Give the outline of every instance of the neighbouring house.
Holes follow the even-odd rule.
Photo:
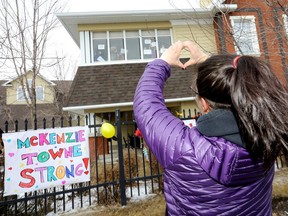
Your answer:
[[[247,54],[261,57],[270,63],[276,75],[285,83],[287,82],[288,78],[288,28],[288,0],[277,0],[257,1],[235,0],[226,0],[226,4],[237,4],[237,9],[228,13],[217,13],[214,20],[217,44],[217,49],[219,53],[234,52],[241,54]]]
[[[288,30],[287,7],[287,1],[279,0],[279,4],[275,4],[275,1],[253,1],[235,0],[231,1],[211,0],[200,0],[198,5],[191,4],[191,8],[183,9],[144,10],[124,11],[71,12],[56,14],[59,20],[81,50],[81,62],[70,90],[67,103],[63,109],[71,113],[90,116],[101,113],[114,113],[116,109],[133,113],[132,104],[135,89],[138,81],[147,63],[152,60],[159,57],[165,49],[169,47],[173,42],[180,40],[191,40],[195,42],[208,53],[234,53],[258,56],[270,62],[276,73],[284,83],[287,79],[287,34]],[[168,81],[164,91],[167,107],[174,113],[188,112],[189,110],[196,110],[195,95],[188,89],[195,74],[195,69],[191,68],[187,71],[183,71],[177,68],[173,68],[171,77]],[[184,60],[190,56],[184,52],[181,56]]]
[[[9,80],[0,80],[0,90],[1,96],[0,101],[1,113],[0,122],[1,128],[5,131],[6,124],[8,126],[8,130],[11,131],[17,130],[17,131],[25,129],[25,119],[28,123],[26,129],[34,129],[34,122],[31,122],[30,110],[24,97],[23,89],[27,90],[29,87],[22,88],[21,80],[21,76],[16,76]],[[62,80],[53,81],[46,78],[40,75],[37,75],[35,80],[36,96],[37,122],[37,128],[43,128],[43,123],[44,117],[46,120],[46,126],[47,128],[52,126],[52,120],[53,116],[58,122],[61,116],[65,116],[62,108],[68,92],[71,85],[72,81]],[[27,78],[28,85],[31,85],[33,73],[29,71],[23,75]],[[15,124],[17,120],[18,124]]]

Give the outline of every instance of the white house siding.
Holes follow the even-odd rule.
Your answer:
[[[192,24],[186,23],[188,24],[178,25],[173,25],[172,29],[174,38],[172,39],[175,41],[182,40],[180,41],[189,40],[196,42],[203,49],[208,53],[216,53],[217,51],[215,36],[213,25],[214,24],[207,24],[204,22],[199,22],[199,25],[198,23]],[[183,54],[182,58],[183,57],[188,57],[190,56],[188,52]]]

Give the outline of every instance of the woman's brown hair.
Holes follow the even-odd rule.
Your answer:
[[[198,74],[196,82],[198,94],[202,97],[214,102],[216,109],[218,104],[225,104],[231,107],[231,111],[234,113],[238,123],[242,139],[245,143],[247,149],[253,158],[259,160],[263,161],[266,166],[270,166],[275,160],[278,155],[281,148],[287,148],[288,136],[288,116],[287,112],[288,108],[288,95],[287,88],[280,82],[267,63],[259,58],[248,56],[242,56],[238,59],[238,63],[233,67],[233,61],[237,55],[216,55],[209,58],[198,66]]]

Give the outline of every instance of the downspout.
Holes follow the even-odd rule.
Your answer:
[[[218,39],[220,44],[219,45],[219,50],[220,54],[225,54],[227,53],[227,49],[225,40],[225,36],[223,28],[223,23],[222,16],[223,14],[219,12],[215,16],[215,20],[217,27],[217,31]]]
[[[222,17],[224,13],[229,13],[233,12],[237,10],[237,5],[235,4],[217,4],[219,5],[214,5],[212,11],[213,17],[214,17],[218,27],[218,31],[217,31],[220,44],[219,46],[220,50],[220,54],[224,54],[227,53],[225,38],[224,28],[223,23]]]

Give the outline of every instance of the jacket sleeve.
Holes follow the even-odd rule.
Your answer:
[[[144,73],[140,79],[136,89],[133,106],[136,123],[142,134],[145,141],[163,168],[165,168],[180,156],[181,156],[181,152],[185,151],[183,143],[187,139],[189,139],[188,128],[180,119],[171,114],[171,112],[166,108],[163,92],[164,85],[170,74],[170,66],[164,61],[160,59],[157,59],[147,64]]]

